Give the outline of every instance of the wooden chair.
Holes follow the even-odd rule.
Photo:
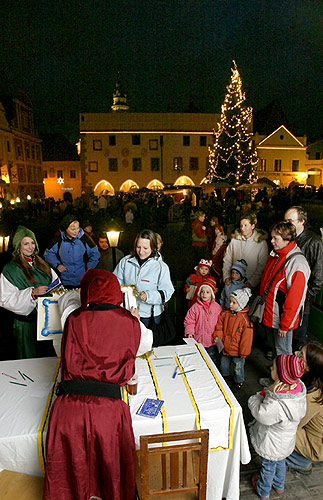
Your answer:
[[[205,500],[206,494],[209,430],[204,430],[198,431],[189,431],[140,436],[140,449],[137,455],[137,478],[136,482],[137,490],[140,500],[147,500],[157,496],[161,499],[168,495],[173,495],[179,499],[197,499]],[[194,442],[179,444],[173,444],[165,446],[149,447],[150,444],[179,441],[186,441],[194,439]]]
[[[6,470],[2,470],[0,473],[0,496],[1,500],[42,500],[43,494],[43,487],[44,479],[41,477],[33,476]]]

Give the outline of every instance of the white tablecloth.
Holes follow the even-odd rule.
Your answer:
[[[41,476],[43,469],[44,429],[47,423],[48,411],[52,400],[54,383],[57,373],[57,358],[40,358],[0,362],[0,468],[23,473]],[[18,371],[27,376],[24,380]]]
[[[129,403],[132,416],[136,444],[139,448],[139,435],[206,428],[210,429],[210,450],[209,455],[207,496],[208,500],[220,500],[224,497],[228,500],[237,500],[239,496],[239,484],[240,462],[249,463],[250,455],[241,407],[203,348],[203,346],[179,346],[154,349],[152,354],[136,359],[136,368],[139,378],[137,396],[129,396],[124,389],[125,400]],[[43,449],[49,410],[53,397],[54,382],[57,378],[57,358],[33,359],[0,362],[0,468],[35,475],[43,475]],[[136,415],[137,409],[146,397],[159,398],[165,401],[162,412],[154,419]],[[195,370],[172,378],[176,365],[179,372]],[[26,377],[24,381],[18,371],[29,376],[33,382]],[[9,382],[23,383],[27,385],[20,386]]]
[[[138,383],[137,396],[128,396],[132,417],[136,444],[139,448],[140,435],[206,428],[210,430],[207,496],[208,500],[220,500],[224,497],[228,500],[237,500],[239,496],[239,485],[240,463],[247,463],[251,460],[241,407],[207,354],[204,348],[200,345],[155,348],[152,354],[136,359],[136,371],[139,379]],[[136,412],[146,397],[165,400],[162,411],[153,419],[137,415]],[[179,373],[186,372],[172,377],[176,365]]]

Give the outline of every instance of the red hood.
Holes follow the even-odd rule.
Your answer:
[[[88,304],[103,304],[107,303],[115,305],[120,305],[123,300],[123,294],[122,294],[119,282],[115,275],[109,271],[96,269],[88,269],[81,279],[80,285],[81,287],[81,308],[86,311]]]

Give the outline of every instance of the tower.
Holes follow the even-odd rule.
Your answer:
[[[115,85],[115,86],[113,94],[113,104],[111,107],[112,111],[116,111],[120,112],[127,111],[129,110],[129,106],[127,104],[127,95],[124,91],[120,82],[120,79],[118,79]]]

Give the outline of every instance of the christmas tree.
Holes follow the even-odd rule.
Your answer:
[[[242,82],[235,61],[233,61],[234,67],[231,68],[232,74],[230,82],[227,88],[227,93],[223,104],[221,108],[221,118],[216,132],[214,129],[214,146],[209,148],[209,169],[207,175],[208,182],[225,182],[231,185],[237,185],[254,182],[257,178],[255,173],[257,164],[257,154],[256,149],[252,142],[251,121],[252,123],[252,108],[243,106],[245,99],[245,95],[242,91]]]

